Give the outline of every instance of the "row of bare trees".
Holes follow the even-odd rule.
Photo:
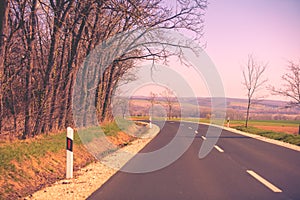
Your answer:
[[[164,106],[166,109],[166,115],[168,119],[170,119],[174,117],[180,117],[180,112],[177,110],[180,109],[179,103],[177,98],[174,94],[174,92],[169,88],[167,88],[164,90],[159,94],[152,92],[150,92],[149,97],[150,106],[151,112],[151,116],[153,116],[153,109],[155,104],[159,104],[164,105]],[[161,96],[161,97],[159,100],[158,97]]]
[[[252,56],[254,55],[249,55],[247,64],[243,71],[243,84],[247,92],[247,100],[248,98],[247,107],[246,118],[245,122],[245,126],[248,127],[249,115],[251,106],[258,100],[264,96],[258,98],[257,93],[261,89],[266,85],[267,80],[264,76],[268,64],[260,63]],[[290,100],[287,107],[300,107],[300,63],[290,61],[287,66],[287,71],[282,77],[282,88],[277,88],[273,86],[269,86],[268,88],[273,95],[279,95],[287,98]],[[299,135],[300,133],[300,125],[299,127]]]
[[[175,0],[171,2],[160,0],[84,0],[78,1],[70,0],[3,0],[0,5],[0,132],[18,133],[23,139],[43,133],[53,132],[74,124],[72,116],[72,94],[77,73],[85,58],[92,52],[95,47],[118,33],[134,29],[159,27],[176,30],[183,29],[192,33],[196,40],[201,38],[203,25],[203,12],[207,5],[206,0]],[[169,55],[162,51],[153,52],[148,49],[148,51],[142,51],[129,52],[121,58],[116,58],[105,71],[97,84],[96,104],[99,121],[107,120],[111,118],[109,110],[110,99],[114,89],[120,79],[129,69],[133,67],[136,59],[165,59]]]

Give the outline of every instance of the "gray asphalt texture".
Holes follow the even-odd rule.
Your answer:
[[[208,126],[206,125],[199,125],[197,134],[192,144],[184,154],[180,158],[170,165],[160,170],[152,172],[139,174],[129,173],[119,171],[100,188],[87,199],[112,200],[183,200],[196,199],[211,200],[220,199],[225,200],[244,199],[263,199],[267,200],[288,199],[300,199],[300,152],[289,149],[223,130],[221,135],[216,145],[223,149],[223,154],[214,148],[203,160],[198,158],[199,149],[203,142],[201,136],[205,136]],[[179,126],[179,122],[166,122],[159,134],[140,152],[151,152],[164,146],[170,142],[176,133]],[[276,193],[271,190],[248,174],[246,170],[252,170],[283,191],[280,193]],[[187,132],[195,132],[188,127],[195,127],[195,124],[185,122],[180,124],[185,127]]]

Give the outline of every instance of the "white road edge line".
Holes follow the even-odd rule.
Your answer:
[[[205,136],[201,136],[203,140],[206,140],[206,137]]]
[[[248,172],[249,174],[260,182],[274,192],[278,192],[276,193],[282,192],[282,190],[278,188],[268,181],[253,171],[251,170],[247,170],[247,174]]]
[[[196,129],[195,133],[197,134],[198,132]]]
[[[218,146],[216,145],[214,146],[219,152],[223,153],[225,151]]]
[[[192,127],[187,127],[190,129],[192,129]]]

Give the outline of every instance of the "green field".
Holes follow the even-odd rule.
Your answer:
[[[300,122],[299,121],[291,120],[250,120],[249,122],[248,120],[248,125],[251,126],[256,126],[254,125],[261,126],[283,126],[294,127],[298,127]],[[245,120],[230,120],[230,123],[233,124],[245,124]]]

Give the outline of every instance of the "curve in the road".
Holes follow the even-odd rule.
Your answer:
[[[210,140],[206,135],[208,125],[199,125],[198,130],[191,129],[192,125],[186,122],[181,124],[181,126],[185,127],[187,132],[194,134],[195,138],[192,144],[180,158],[170,165],[160,170],[148,173],[136,174],[121,172],[116,173],[112,178],[90,196],[89,199],[141,199],[145,200],[150,199],[228,199],[299,199],[300,195],[300,172],[299,168],[300,164],[300,156],[299,152],[272,144],[263,142],[249,137],[231,132],[227,130],[223,130],[214,149],[205,158],[201,159],[198,158],[199,149],[205,139]],[[174,136],[180,124],[178,122],[166,122],[159,134],[140,152],[151,152],[161,148],[170,142]]]

